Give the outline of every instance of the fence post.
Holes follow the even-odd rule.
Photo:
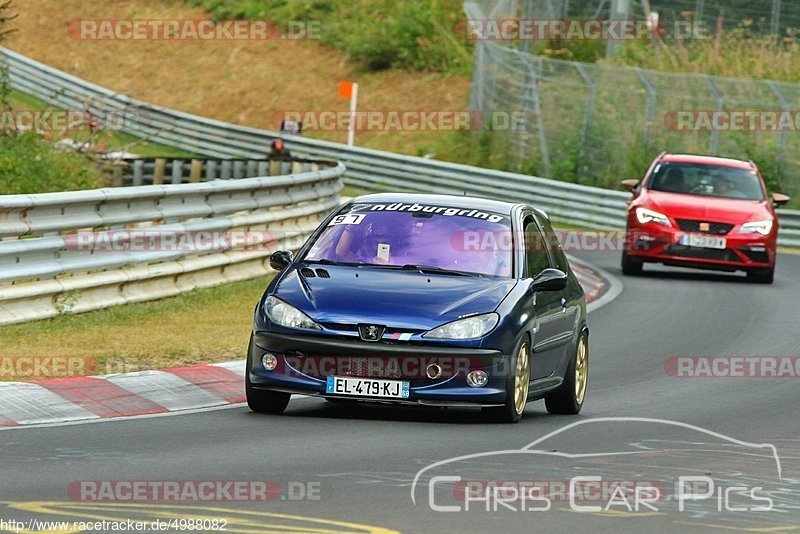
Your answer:
[[[780,22],[781,4],[781,0],[773,0],[772,5],[771,22],[770,29],[772,36],[778,36],[780,32]]]
[[[582,165],[584,161],[587,143],[588,133],[591,127],[594,110],[596,94],[596,83],[591,77],[583,64],[578,62],[571,63],[578,71],[590,91],[587,99],[582,126],[581,138],[580,157],[579,165]]]
[[[782,128],[779,135],[778,171],[781,177],[783,177],[785,163],[788,137],[787,139],[787,130]],[[778,99],[780,103],[782,110],[788,112],[792,111],[791,106],[774,81],[769,80],[765,82]]]
[[[623,21],[629,18],[630,0],[611,0],[610,19]],[[606,57],[615,57],[619,51],[620,44],[616,39],[610,39],[607,41],[606,52]]]
[[[655,101],[657,96],[657,92],[654,86],[646,76],[644,72],[641,68],[637,67],[635,69],[648,94],[645,112],[646,116],[644,128],[644,137],[646,145],[649,145],[651,141],[651,133],[652,125],[655,120]]]
[[[724,99],[722,95],[711,77],[707,75],[702,75],[709,89],[714,96],[716,101],[716,111],[724,111]],[[719,131],[712,126],[710,141],[710,148],[709,148],[711,155],[718,155]]]

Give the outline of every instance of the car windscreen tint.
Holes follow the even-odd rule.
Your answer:
[[[509,216],[477,209],[414,204],[362,204],[349,207],[336,215],[312,245],[304,260],[400,267],[414,265],[465,273],[504,277],[511,276],[513,243]]]
[[[752,169],[745,169],[725,166],[688,163],[668,163],[658,163],[647,185],[650,190],[675,193],[748,200],[764,200],[765,198],[760,179],[756,171]]]

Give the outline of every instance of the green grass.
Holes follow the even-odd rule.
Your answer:
[[[391,68],[454,73],[470,72],[472,64],[471,44],[458,32],[464,18],[461,0],[407,0],[397,1],[375,0],[183,0],[190,5],[202,7],[216,19],[267,19],[286,26],[290,21],[313,21],[319,25],[319,37],[322,42],[345,52],[351,60],[372,71]]]
[[[80,314],[58,316],[50,319],[0,327],[0,357],[35,356],[83,357],[95,362],[97,370],[91,374],[101,374],[217,362],[244,358],[255,306],[272,277],[264,277],[197,290],[157,301],[124,305]]]
[[[104,184],[104,177],[86,158],[75,153],[58,150],[35,134],[28,133],[20,136],[0,136],[0,194],[24,194],[98,188]]]

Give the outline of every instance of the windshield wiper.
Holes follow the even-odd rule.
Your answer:
[[[407,264],[402,266],[401,270],[413,271],[417,271],[421,273],[430,273],[470,277],[483,277],[483,275],[478,273],[471,273],[446,269],[440,267],[412,264]]]

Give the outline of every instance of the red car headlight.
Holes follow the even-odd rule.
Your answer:
[[[669,227],[671,224],[667,216],[658,212],[646,208],[638,207],[636,210],[636,216],[638,221],[642,224],[652,222],[661,225]]]
[[[750,222],[743,224],[738,233],[741,234],[748,234],[757,233],[766,236],[771,232],[773,225],[773,220],[764,220],[762,221],[756,221]]]

